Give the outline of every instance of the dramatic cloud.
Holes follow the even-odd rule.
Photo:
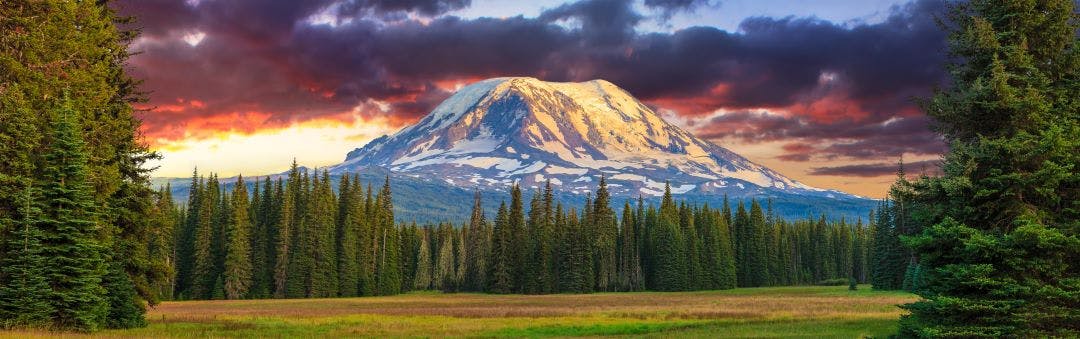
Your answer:
[[[870,164],[849,165],[832,167],[820,167],[812,169],[811,173],[817,175],[852,176],[861,177],[874,177],[890,175],[896,175],[899,169],[899,163],[876,163]],[[940,173],[940,160],[929,160],[904,164],[905,171],[909,174],[913,173],[920,174],[936,174]]]
[[[645,0],[644,5],[650,9],[659,10],[661,19],[666,20],[671,18],[675,13],[682,12],[691,12],[696,9],[705,6],[717,6],[720,4],[716,1],[702,0]]]
[[[698,128],[698,135],[707,138],[735,138],[744,142],[767,141],[796,141],[783,147],[782,159],[793,161],[808,161],[811,154],[831,159],[842,157],[865,159],[878,159],[899,156],[906,153],[920,155],[940,154],[945,151],[945,143],[935,134],[928,129],[929,119],[922,115],[892,117],[882,122],[843,120],[828,122],[816,122],[812,117],[785,116],[760,112],[739,111],[724,113],[708,120],[705,125]]]
[[[145,80],[155,110],[145,115],[145,132],[151,142],[208,137],[220,132],[251,133],[317,119],[350,123],[357,119],[379,120],[397,127],[417,120],[462,84],[494,76],[531,76],[554,81],[579,81],[602,78],[617,84],[654,107],[674,114],[700,135],[716,140],[733,139],[743,142],[788,141],[778,158],[795,161],[818,159],[880,160],[908,153],[927,155],[942,151],[945,145],[926,128],[927,121],[912,101],[944,83],[944,36],[933,20],[945,8],[941,0],[920,0],[893,8],[881,23],[843,24],[808,18],[748,18],[735,33],[712,27],[689,27],[669,33],[639,32],[638,25],[647,18],[627,0],[582,0],[551,8],[534,17],[462,19],[451,12],[471,5],[469,0],[406,0],[214,1],[122,0],[114,5],[121,13],[136,16],[144,35],[132,46],[134,75]],[[644,0],[644,8],[669,14],[719,4],[710,1]]]
[[[357,0],[355,1],[348,1],[342,4],[343,9],[342,13],[354,13],[368,11],[374,11],[382,13],[403,12],[415,12],[424,15],[430,16],[442,14],[449,11],[467,7],[471,4],[471,0],[449,0],[445,1],[439,0]]]

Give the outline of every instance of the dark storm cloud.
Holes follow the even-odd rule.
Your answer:
[[[727,138],[736,138],[744,142],[802,140],[782,147],[783,152],[778,158],[789,161],[807,161],[814,155],[829,159],[844,158],[876,159],[900,156],[905,153],[920,155],[939,154],[946,150],[944,141],[928,129],[929,119],[921,115],[894,118],[881,123],[869,123],[846,120],[831,122],[819,122],[803,117],[792,117],[738,110],[715,117],[698,127],[698,135],[708,139]]]
[[[851,165],[828,167],[819,167],[811,169],[811,174],[818,175],[849,176],[862,177],[875,177],[891,175],[895,175],[898,171],[900,165],[897,161],[892,163],[882,163]],[[903,164],[906,174],[932,174],[940,172],[940,160],[927,160]]]
[[[644,0],[644,6],[651,8],[657,8],[665,10],[691,10],[701,6],[713,4],[708,0]]]
[[[466,20],[455,17],[444,17],[428,24],[410,23],[394,26],[381,31],[372,41],[377,52],[374,57],[388,72],[388,76],[420,82],[430,79],[485,77],[512,75],[539,75],[551,66],[549,60],[564,46],[577,42],[579,37],[556,26],[539,21],[518,17],[503,19],[484,18],[473,20]]]
[[[380,13],[403,12],[415,12],[423,15],[432,16],[442,14],[454,10],[465,8],[470,6],[472,0],[359,0],[347,2],[342,9],[342,13],[361,13],[365,11],[375,11]]]
[[[655,10],[659,10],[660,18],[661,20],[665,21],[669,19],[675,14],[679,12],[691,12],[703,6],[708,6],[719,7],[719,1],[701,0],[645,0],[644,5],[648,8]]]
[[[204,1],[123,0],[115,5],[123,13],[138,17],[145,36],[132,50],[140,53],[131,59],[137,76],[146,80],[153,104],[163,107],[198,99],[200,106],[148,113],[146,126],[149,137],[179,138],[186,120],[214,121],[241,114],[266,117],[267,127],[318,118],[339,117],[357,107],[365,117],[383,117],[397,125],[414,121],[451,94],[449,84],[499,76],[533,76],[554,81],[609,80],[652,105],[696,121],[693,129],[708,138],[740,138],[745,141],[791,139],[816,146],[805,152],[787,151],[791,160],[809,160],[813,156],[874,159],[906,152],[925,154],[942,150],[942,143],[928,131],[912,101],[943,81],[944,37],[932,20],[945,6],[940,0],[921,0],[894,8],[883,22],[870,24],[841,24],[806,18],[748,18],[735,33],[711,27],[691,27],[668,33],[643,33],[635,29],[646,18],[626,0],[583,0],[552,8],[533,18],[524,17],[463,19],[446,14],[471,5],[468,0],[385,1],[363,0],[257,1],[252,0]],[[707,2],[647,0],[644,5],[653,10],[691,10]],[[764,109],[788,112],[783,116],[733,113],[707,118],[720,107],[734,111]],[[205,38],[191,45],[181,37],[202,33]]]
[[[628,0],[581,0],[581,1],[562,5],[556,8],[545,11],[539,16],[538,20],[544,23],[570,19],[578,20],[581,26],[577,31],[587,43],[605,46],[625,43],[636,35],[634,28],[643,17],[632,9],[632,3]]]

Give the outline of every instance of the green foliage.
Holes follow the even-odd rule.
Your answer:
[[[141,306],[134,286],[118,261],[111,261],[106,273],[102,279],[102,286],[109,292],[106,298],[109,306],[107,315],[105,319],[105,327],[113,329],[122,329],[144,327],[148,324],[145,318],[146,309]]]
[[[375,273],[378,282],[376,294],[384,295],[397,294],[401,289],[401,268],[399,264],[400,257],[399,234],[395,230],[392,200],[389,177],[387,177],[381,190],[376,198],[375,220],[377,224],[377,234],[378,262]]]
[[[957,58],[950,67],[951,87],[937,93],[923,105],[935,122],[935,127],[951,145],[944,162],[944,176],[896,185],[911,192],[914,222],[923,228],[904,240],[919,260],[906,280],[924,299],[904,307],[912,313],[902,318],[900,335],[911,337],[1074,337],[1080,334],[1080,278],[1080,188],[1080,176],[1076,168],[1080,155],[1080,88],[1077,84],[1080,67],[1075,2],[1067,0],[1023,1],[997,1],[979,0],[955,5],[948,19],[950,51]]]
[[[49,152],[45,156],[41,206],[42,215],[39,227],[45,235],[41,255],[48,258],[42,273],[52,288],[51,302],[55,313],[51,317],[56,327],[92,331],[103,327],[108,305],[103,297],[106,291],[100,283],[105,271],[105,260],[104,249],[98,237],[99,231],[97,210],[87,178],[88,172],[85,145],[70,104],[66,104],[54,117],[54,128]]]
[[[664,197],[660,206],[656,229],[652,241],[655,252],[652,286],[658,290],[671,291],[677,291],[686,289],[687,282],[686,265],[684,254],[685,244],[682,232],[679,226],[679,219],[676,205],[670,194],[670,187],[666,186]]]
[[[677,202],[668,193],[657,208],[639,199],[636,208],[625,202],[618,220],[602,184],[594,198],[588,196],[582,212],[556,204],[550,185],[534,193],[527,209],[513,214],[513,206],[522,204],[520,188],[511,189],[510,202],[502,201],[492,225],[487,222],[480,195],[474,195],[474,217],[458,229],[449,223],[422,226],[394,224],[389,179],[375,197],[359,185],[355,177],[341,179],[337,193],[329,189],[330,177],[325,172],[316,178],[294,164],[286,180],[254,187],[264,194],[252,198],[251,207],[245,207],[246,183],[240,180],[231,188],[221,188],[213,175],[207,181],[195,175],[193,201],[220,201],[192,205],[188,224],[198,225],[205,207],[233,217],[208,219],[210,231],[224,226],[226,242],[209,241],[205,253],[222,253],[223,271],[211,271],[212,279],[195,288],[204,292],[192,298],[235,298],[229,271],[235,261],[230,256],[230,248],[247,245],[254,254],[260,242],[239,240],[233,236],[236,216],[252,211],[249,220],[274,224],[266,229],[265,239],[272,239],[276,267],[256,267],[270,264],[254,262],[251,272],[270,271],[276,297],[348,296],[383,295],[416,289],[502,293],[524,292],[533,294],[647,290],[673,291],[734,288],[739,280],[734,247],[744,249],[749,262],[756,262],[753,280],[762,285],[811,284],[830,279],[843,284],[852,275],[856,253],[868,253],[869,242],[859,242],[859,235],[869,232],[861,223],[829,222],[824,218],[786,222],[763,210],[757,201],[750,201],[751,209],[740,208],[734,220],[743,223],[744,241],[757,243],[749,246],[735,241],[723,210]],[[317,267],[322,259],[336,262],[336,270],[321,274]],[[516,251],[524,253],[525,266],[515,268]],[[321,226],[321,215],[334,214],[332,225]],[[520,233],[515,235],[511,215],[522,221]],[[230,199],[214,198],[214,192],[230,192]],[[610,278],[601,273],[603,265],[612,265]],[[250,290],[238,297],[263,298]],[[179,258],[178,263],[197,262],[196,258]],[[517,272],[524,276],[520,286],[513,276]],[[599,259],[610,249],[611,260]],[[320,252],[337,253],[335,257]]]
[[[156,157],[138,139],[139,122],[130,103],[142,100],[137,84],[125,71],[129,43],[137,37],[137,32],[118,29],[118,24],[128,23],[131,19],[119,17],[103,2],[35,1],[10,1],[0,5],[0,91],[0,193],[0,237],[41,232],[41,256],[45,263],[41,273],[53,292],[50,302],[64,308],[52,311],[50,328],[91,331],[104,325],[104,314],[131,311],[139,318],[144,307],[171,293],[169,252],[151,250],[151,245],[161,245],[168,234],[157,230],[169,228],[168,210],[154,216],[158,196],[149,186],[147,161]],[[19,194],[30,185],[43,188],[35,204],[41,208],[38,230],[15,231],[15,220],[23,219],[18,209]],[[107,285],[102,293],[101,276],[118,261],[125,283]],[[131,287],[137,294],[125,305],[104,303],[101,296],[127,293]],[[0,238],[0,259],[12,250],[6,246],[9,239]],[[32,316],[15,319],[21,326],[39,322]],[[53,283],[66,275],[74,278],[70,282]],[[19,289],[37,285],[36,279]],[[71,207],[64,211],[54,211],[58,206]],[[111,306],[125,310],[108,311]],[[25,300],[28,306],[38,303]]]
[[[885,290],[894,290],[903,288],[904,278],[908,269],[908,249],[902,245],[900,231],[896,226],[896,215],[899,211],[898,205],[885,199],[876,213],[877,221],[874,229],[873,242],[874,249],[872,258],[873,268],[870,281],[874,289]]]
[[[29,328],[46,327],[51,324],[51,317],[55,311],[51,302],[52,290],[44,274],[46,259],[43,255],[43,242],[46,234],[39,227],[40,210],[35,204],[38,193],[30,184],[23,183],[24,191],[15,208],[15,220],[9,219],[0,220],[6,233],[0,236],[6,253],[0,259],[0,315],[0,325],[4,328]]]
[[[465,232],[467,237],[466,264],[466,268],[464,277],[465,291],[483,291],[486,287],[490,249],[491,237],[489,227],[483,209],[480,191],[476,191],[474,198],[473,210]]]
[[[252,222],[249,214],[248,196],[245,183],[242,176],[239,176],[232,192],[231,201],[231,213],[225,234],[226,240],[226,254],[224,264],[224,283],[225,295],[227,299],[239,299],[246,297],[252,282],[252,264],[250,256],[252,249],[250,235]]]
[[[595,235],[593,251],[594,268],[596,276],[595,281],[597,291],[614,291],[617,286],[617,278],[616,274],[617,266],[617,228],[618,220],[615,212],[610,206],[610,198],[605,179],[602,175],[597,189],[592,215],[593,219],[591,223],[594,228],[593,232]]]
[[[500,206],[497,213],[494,225],[490,263],[490,272],[488,275],[487,291],[494,293],[510,293],[513,286],[511,268],[511,235],[508,223],[508,211],[504,201]]]

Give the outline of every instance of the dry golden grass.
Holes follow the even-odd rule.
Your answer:
[[[721,336],[752,337],[761,334],[767,336],[827,336],[847,337],[888,333],[901,312],[896,305],[914,301],[913,295],[892,292],[846,291],[846,287],[782,287],[720,291],[665,293],[603,293],[583,295],[552,295],[536,296],[512,295],[414,293],[396,296],[359,298],[167,302],[151,310],[148,316],[152,326],[141,329],[102,332],[95,335],[113,337],[177,336],[182,337],[261,336],[285,337],[340,336],[384,337],[389,336],[600,336],[604,335]],[[13,336],[53,336],[57,333],[37,332],[8,332]]]

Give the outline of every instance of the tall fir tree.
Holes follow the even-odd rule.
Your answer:
[[[429,228],[425,227],[420,230],[420,245],[418,249],[416,270],[413,285],[413,290],[426,290],[431,288],[431,284],[433,272],[431,242],[431,233]]]
[[[0,238],[3,248],[6,252],[0,259],[0,328],[44,328],[50,326],[55,309],[50,300],[53,296],[53,292],[44,274],[47,259],[43,254],[46,235],[39,226],[41,212],[38,206],[39,192],[27,178],[26,182],[7,181],[22,186],[24,190],[21,199],[13,199],[14,209],[2,221],[5,233]]]
[[[281,205],[276,212],[276,230],[274,239],[273,294],[274,298],[285,298],[287,294],[288,269],[293,235],[293,220],[295,213],[294,195],[290,193],[296,183],[292,179],[297,178],[297,170],[295,160],[288,176],[290,180],[288,184],[284,184],[280,178],[275,182],[275,200],[281,201]]]
[[[687,283],[686,266],[684,251],[685,242],[679,224],[679,215],[678,208],[671,195],[669,183],[667,184],[661,203],[657,220],[654,244],[655,268],[652,289],[663,291],[677,291],[684,290]]]
[[[249,208],[248,193],[242,175],[237,177],[231,196],[231,215],[225,232],[226,243],[224,269],[224,283],[225,295],[227,299],[238,299],[245,298],[252,284],[251,239],[250,239],[252,224]]]
[[[496,215],[493,232],[492,245],[489,260],[489,270],[487,287],[487,291],[494,293],[511,293],[513,286],[513,278],[511,268],[511,239],[512,235],[509,228],[508,209],[504,200],[500,205]]]
[[[624,203],[622,218],[620,225],[618,243],[618,289],[622,291],[641,291],[644,287],[639,249],[637,248],[638,240],[636,213],[629,200]]]
[[[482,205],[482,199],[480,191],[478,189],[474,194],[474,199],[471,216],[469,220],[466,233],[467,237],[467,253],[464,290],[478,292],[484,290],[487,279],[487,271],[489,252],[488,254],[487,224]]]
[[[377,290],[379,294],[384,295],[396,294],[400,292],[402,279],[401,277],[399,235],[395,228],[390,179],[387,175],[383,187],[376,198],[377,204],[376,220],[378,224],[378,230],[379,244],[378,248],[379,258],[376,270],[376,276],[378,280]]]
[[[57,113],[53,114],[54,123],[49,150],[44,156],[39,228],[44,236],[41,254],[46,260],[42,274],[52,288],[51,305],[54,312],[51,316],[55,328],[91,331],[104,327],[109,305],[104,298],[106,291],[101,284],[106,268],[104,248],[99,239],[99,222],[91,188],[87,181],[88,172],[85,145],[77,117],[69,102],[65,102]]]
[[[752,286],[749,281],[751,275],[750,245],[751,243],[749,235],[751,227],[751,221],[741,200],[740,201],[732,218],[733,222],[733,243],[735,246],[735,260],[737,268],[737,286],[742,287]]]
[[[617,286],[617,249],[616,245],[618,232],[617,227],[618,222],[615,211],[610,206],[610,195],[607,189],[606,179],[601,175],[594,202],[592,226],[594,230],[595,237],[593,246],[596,290],[601,291],[615,291]]]
[[[766,222],[764,213],[760,205],[756,200],[752,200],[749,215],[750,222],[749,227],[746,231],[747,251],[746,256],[748,271],[747,286],[752,287],[766,286],[768,283],[768,259],[766,249]],[[822,258],[827,257],[823,255]]]
[[[522,292],[525,281],[525,274],[527,249],[526,242],[525,216],[524,212],[520,186],[517,183],[511,189],[511,200],[507,216],[507,227],[509,231],[509,242],[507,250],[510,256],[510,269],[512,280],[512,285],[511,290],[515,292]]]
[[[443,223],[438,226],[436,239],[438,244],[434,263],[433,280],[434,288],[447,292],[452,292],[456,287],[454,283],[455,269],[455,258],[453,248],[454,244],[453,227],[449,224]]]

